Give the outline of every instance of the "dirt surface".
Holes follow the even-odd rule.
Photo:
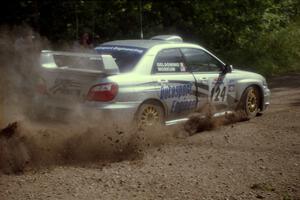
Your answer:
[[[21,175],[0,175],[0,199],[6,200],[13,199],[225,199],[233,200],[238,199],[300,199],[300,74],[271,79],[269,84],[272,89],[271,107],[261,116],[249,121],[231,124],[208,131],[204,131],[189,137],[181,130],[182,126],[174,127],[170,129],[183,137],[166,140],[163,145],[159,141],[144,149],[143,153],[136,157],[130,156],[125,159],[106,161],[81,162],[74,164],[58,164],[35,168],[29,168]]]

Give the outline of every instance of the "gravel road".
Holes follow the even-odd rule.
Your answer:
[[[191,136],[168,140],[163,144],[156,144],[144,149],[142,155],[118,161],[107,162],[99,161],[74,164],[57,164],[36,169],[32,168],[19,175],[0,175],[0,200],[18,199],[224,199],[232,200],[239,199],[300,199],[300,74],[271,78],[270,85],[272,93],[271,106],[263,115],[249,121],[225,125],[209,131],[205,131]],[[182,127],[178,126],[173,130],[180,133]]]

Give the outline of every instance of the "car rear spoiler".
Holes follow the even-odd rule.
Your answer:
[[[73,71],[92,72],[96,73],[115,74],[119,74],[119,69],[114,59],[111,55],[106,55],[98,54],[86,53],[66,52],[60,51],[42,50],[40,56],[40,64],[42,68],[51,69],[59,69]],[[93,69],[89,69],[84,66],[80,67],[72,68],[72,66],[58,66],[54,57],[55,56],[75,57],[80,58],[87,58],[90,60],[100,61],[99,66]]]

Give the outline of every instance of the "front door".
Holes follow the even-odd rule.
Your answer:
[[[197,82],[198,100],[198,108],[200,109],[209,103],[209,104],[214,106],[214,108],[219,109],[225,109],[228,104],[227,100],[227,96],[229,89],[228,75],[223,73],[224,64],[208,52],[202,49],[192,48],[182,48],[181,51],[183,54],[187,64],[188,68],[193,74],[196,78]]]

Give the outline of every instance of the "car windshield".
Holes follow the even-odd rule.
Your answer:
[[[112,56],[117,64],[121,73],[124,72],[130,72],[141,58],[144,53],[145,53],[146,49],[142,48],[123,46],[122,46],[100,45],[102,46],[100,46],[95,48],[96,52],[102,54],[107,54]]]

